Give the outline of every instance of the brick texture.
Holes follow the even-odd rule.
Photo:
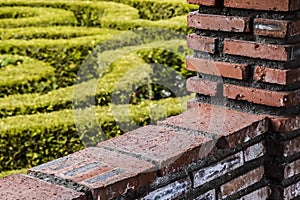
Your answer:
[[[188,25],[191,27],[204,30],[224,31],[231,32],[249,32],[250,30],[250,18],[246,17],[225,16],[221,15],[201,14],[197,12],[190,12],[188,16]]]
[[[285,167],[284,172],[284,178],[286,178],[286,179],[294,176],[300,174],[300,159],[297,160],[287,164]],[[300,150],[299,151],[300,153]]]
[[[188,91],[191,92],[197,93],[209,96],[215,96],[217,93],[218,85],[220,85],[216,82],[204,80],[204,79],[196,77],[192,77],[187,80],[186,85]]]
[[[254,20],[254,34],[257,35],[272,37],[277,38],[286,38],[295,36],[300,34],[300,21],[281,20],[267,19],[261,18],[257,18],[255,19]]]
[[[279,0],[281,1],[267,0],[262,1],[260,0],[224,0],[224,3],[225,7],[240,8],[248,9],[261,10],[283,11],[291,11],[300,9],[300,2],[297,0]]]
[[[247,162],[258,158],[264,155],[265,155],[266,151],[265,145],[263,141],[261,142],[260,142],[247,148],[244,152],[244,158],[245,162]]]
[[[272,125],[273,131],[279,133],[279,132],[286,133],[300,129],[300,115],[296,116],[286,117],[270,116],[269,117]]]
[[[298,197],[299,199],[300,193],[300,181],[298,181],[298,182],[289,186],[284,189],[284,197],[287,199],[298,199],[295,197]]]
[[[189,48],[200,51],[209,53],[214,54],[216,51],[217,45],[216,47],[217,38],[211,37],[200,36],[196,34],[191,34],[187,36],[187,44]]]
[[[285,142],[284,145],[284,150],[283,155],[286,157],[293,155],[297,153],[300,153],[300,136],[299,136],[295,138]]]
[[[271,60],[278,61],[287,61],[294,60],[296,57],[299,47],[299,45],[288,45],[270,44],[254,42],[238,40],[230,39],[225,39],[224,44],[224,53],[226,54],[242,56]]]
[[[264,187],[262,188],[261,188],[252,192],[251,193],[244,196],[239,199],[241,200],[263,200],[268,199],[268,198],[270,195],[271,191],[269,187]]]
[[[288,107],[298,105],[300,102],[300,90],[285,92],[269,91],[271,90],[253,88],[249,87],[235,85],[229,84],[225,84],[224,87],[224,96],[230,99],[240,100],[247,101],[252,103],[265,105],[275,107]]]
[[[171,129],[157,126],[146,126],[105,142],[99,143],[98,146],[112,149],[139,157],[145,160],[148,160],[156,164],[157,168],[160,169],[162,174],[165,174],[173,172],[193,161],[196,161],[206,154],[201,154],[202,146],[208,144],[212,142],[212,140],[201,135],[197,136],[183,131],[175,131]]]
[[[286,85],[292,84],[300,81],[300,68],[283,70],[279,69],[274,69],[261,66],[256,66],[254,72],[254,77],[253,75],[254,80],[261,82],[271,83],[275,84]]]
[[[64,200],[62,199],[69,200],[87,200],[84,193],[74,191],[65,187],[51,184],[42,180],[37,179],[26,175],[12,175],[4,178],[0,179],[0,195],[2,200],[14,200],[18,199],[27,200],[31,200],[35,199],[40,200],[44,199],[51,200]]]
[[[231,195],[254,184],[258,182],[263,178],[264,172],[264,168],[262,167],[260,167],[246,174],[234,179],[231,181],[225,184],[221,187],[221,194],[222,198],[225,198]]]
[[[91,191],[94,199],[106,199],[115,197],[125,192],[131,191],[143,186],[144,186],[152,181],[156,178],[156,166],[151,163],[133,157],[107,150],[99,148],[90,147],[58,160],[47,165],[38,166],[29,170],[29,172],[42,173],[47,174],[51,176],[54,175],[63,179],[66,181],[72,181],[85,186]]]
[[[244,80],[248,78],[248,65],[246,64],[242,64],[226,62],[220,62],[206,59],[202,59],[191,57],[187,57],[186,60],[186,67],[187,69],[192,71],[196,71],[200,73],[212,75],[220,76],[233,79]]]

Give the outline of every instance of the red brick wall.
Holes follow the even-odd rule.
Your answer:
[[[188,102],[188,111],[160,122],[156,125],[143,127],[76,153],[30,169],[28,175],[15,175],[0,179],[0,196],[4,196],[8,199],[131,199],[256,199],[300,199],[300,193],[300,89],[299,63],[300,57],[300,19],[299,14],[300,4],[298,0],[263,0],[188,0],[189,3],[200,5],[200,10],[188,14],[188,24],[196,32],[187,36],[187,44],[195,53],[187,57],[186,68],[199,73],[197,77],[193,77],[187,80],[187,90],[197,93],[195,99]]]

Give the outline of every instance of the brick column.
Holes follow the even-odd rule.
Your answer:
[[[271,123],[270,129],[265,136],[266,146],[265,171],[272,190],[271,199],[288,199],[299,198],[300,194],[300,101],[300,23],[299,13],[300,1],[294,0],[266,0],[262,1],[254,0],[226,0],[222,1],[214,0],[210,1],[202,0],[188,0],[189,3],[201,5],[199,11],[190,13],[188,17],[188,26],[195,28],[195,33],[188,36],[187,43],[190,48],[194,50],[194,55],[187,57],[187,69],[198,72],[199,76],[191,78],[187,81],[188,90],[196,93],[195,99],[189,102],[189,107],[194,108],[205,104],[221,106],[241,112],[252,113],[258,115],[264,115]],[[223,97],[225,101],[214,100]]]

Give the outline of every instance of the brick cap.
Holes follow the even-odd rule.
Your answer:
[[[64,200],[62,199],[69,200],[85,200],[85,193],[77,192],[67,188],[60,186],[51,184],[42,180],[37,179],[26,175],[17,175],[11,175],[0,179],[0,193],[1,199],[12,199],[33,200],[31,199],[41,200],[45,199],[50,200],[58,200],[56,199]]]
[[[206,104],[197,103],[199,104],[193,104],[193,107],[187,111],[177,116],[171,117],[159,123],[162,125],[169,125],[182,128],[195,130],[201,132],[206,133],[206,135],[216,138],[218,141],[216,145],[220,148],[230,148],[234,147],[239,144],[246,142],[251,138],[253,138],[264,133],[268,130],[268,121],[265,116],[246,113],[227,109],[227,108]]]

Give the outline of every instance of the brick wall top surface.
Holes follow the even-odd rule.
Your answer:
[[[11,200],[14,199],[30,200],[34,199],[61,200],[86,200],[84,193],[77,192],[67,188],[60,186],[51,184],[42,180],[37,179],[26,175],[11,175],[0,179],[0,195],[1,199]]]

